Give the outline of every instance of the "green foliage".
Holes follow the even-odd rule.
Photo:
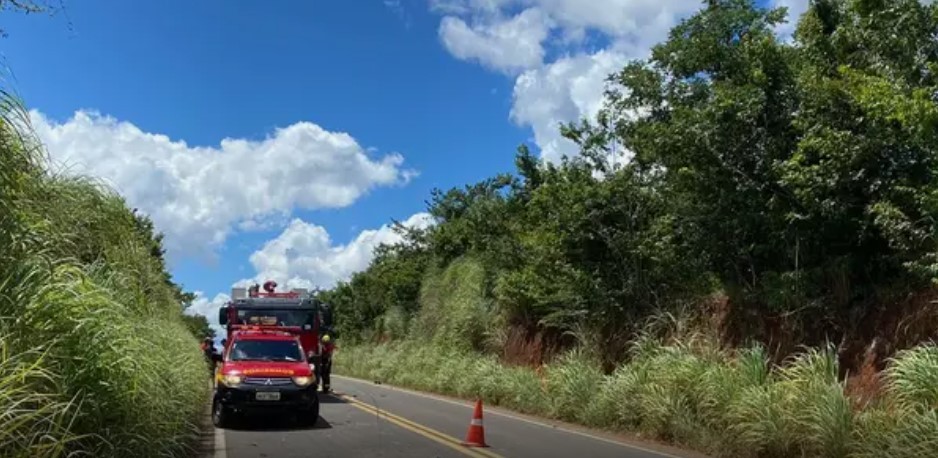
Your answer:
[[[337,326],[342,331],[343,339],[352,342],[363,337],[367,333],[373,333],[381,323],[381,318],[389,309],[393,313],[403,313],[402,319],[405,323],[416,310],[423,277],[431,259],[423,244],[419,242],[422,233],[418,231],[409,231],[401,226],[397,226],[398,230],[405,234],[411,242],[391,246],[383,245],[376,251],[375,258],[367,271],[353,275],[350,281],[341,283],[331,290],[321,292],[319,298],[332,305]]]
[[[366,379],[471,399],[481,396],[484,402],[524,412],[608,429],[634,431],[650,438],[670,441],[717,456],[763,458],[811,456],[863,458],[877,456],[901,457],[932,456],[938,449],[938,408],[921,389],[929,390],[921,374],[938,372],[932,345],[901,354],[893,361],[885,387],[891,396],[878,404],[862,408],[851,402],[842,383],[838,381],[836,356],[831,347],[799,353],[781,366],[770,366],[763,347],[755,346],[733,352],[717,348],[713,342],[700,336],[689,335],[674,339],[646,338],[632,348],[632,359],[605,376],[597,361],[577,348],[540,370],[500,365],[495,358],[468,351],[438,348],[413,340],[387,344],[343,347],[335,360],[337,372]]]
[[[611,77],[605,103],[597,118],[563,126],[563,134],[581,147],[579,158],[544,164],[522,146],[516,155],[516,175],[499,175],[469,186],[433,192],[428,211],[438,220],[430,230],[409,233],[404,243],[382,253],[370,268],[325,295],[339,306],[343,329],[360,338],[405,339],[370,356],[370,347],[356,347],[338,364],[354,364],[346,370],[414,386],[462,395],[481,393],[512,407],[596,425],[635,429],[663,438],[737,456],[861,456],[886,448],[902,456],[932,452],[935,369],[929,348],[902,355],[889,372],[890,404],[858,412],[846,396],[833,349],[810,350],[771,372],[762,346],[729,355],[708,339],[682,333],[678,342],[664,343],[652,334],[639,334],[628,353],[626,345],[647,315],[697,301],[716,287],[728,293],[739,316],[778,316],[816,326],[819,335],[843,335],[879,300],[878,291],[924,287],[938,279],[938,181],[938,39],[938,5],[909,0],[878,1],[817,0],[799,20],[794,44],[777,39],[774,28],[784,20],[783,10],[759,8],[752,0],[712,0],[697,14],[677,25],[647,60],[633,61]],[[491,350],[505,326],[573,333],[588,347],[552,362],[541,381],[525,369],[498,366]],[[624,147],[635,156],[627,165],[614,165],[610,155]],[[624,360],[611,374],[599,369]]]
[[[182,320],[189,332],[200,341],[206,337],[215,338],[216,336],[214,329],[212,329],[206,317],[202,315],[196,315],[182,314]]]
[[[0,318],[0,456],[52,457],[83,453],[95,456],[187,456],[198,438],[198,423],[208,392],[205,364],[195,339],[181,318],[183,295],[166,272],[159,238],[144,219],[127,208],[122,199],[87,179],[52,176],[45,170],[44,153],[29,131],[28,118],[18,102],[4,94],[0,102]]]
[[[479,350],[483,349],[486,339],[486,333],[492,320],[493,312],[484,295],[484,268],[480,263],[469,258],[459,258],[442,271],[431,271],[423,283],[420,300],[420,311],[415,320],[411,335],[416,339],[428,341],[441,348],[452,347]]]
[[[815,0],[799,19],[793,43],[777,38],[775,28],[786,19],[783,9],[760,8],[754,0],[708,0],[699,12],[676,26],[647,59],[632,61],[610,77],[603,107],[595,118],[563,125],[562,134],[580,146],[579,157],[552,164],[539,161],[525,146],[517,150],[515,175],[502,174],[465,187],[433,192],[427,209],[438,221],[431,229],[412,232],[351,281],[327,293],[347,315],[341,324],[357,342],[335,359],[340,372],[461,396],[484,395],[489,402],[570,421],[636,431],[724,456],[757,457],[806,456],[931,456],[938,450],[938,352],[930,345],[899,354],[885,374],[886,396],[863,408],[847,396],[836,351],[831,347],[804,350],[780,366],[770,365],[768,351],[780,344],[762,333],[760,319],[793,332],[793,344],[850,337],[892,291],[916,291],[938,282],[938,3],[917,1]],[[771,347],[756,345],[733,352],[686,327],[659,332],[681,322],[660,320],[644,330],[639,324],[655,314],[695,307],[716,289],[729,295],[729,322],[738,336],[770,340]],[[580,345],[538,371],[498,364],[508,328],[574,336]],[[614,156],[624,149],[635,157],[624,165]],[[375,346],[368,339],[393,342]]]
[[[934,382],[938,373],[938,349],[933,342],[913,349],[900,352],[891,362],[885,373],[887,397],[880,402],[880,408],[862,413],[857,416],[857,427],[854,434],[858,443],[855,456],[869,458],[881,456],[900,457],[930,456],[938,454],[938,399],[936,395]]]
[[[517,158],[524,182],[503,177],[444,193],[436,192],[430,210],[438,219],[430,230],[409,233],[404,243],[382,250],[369,269],[322,295],[323,300],[333,303],[346,336],[371,337],[387,332],[387,318],[394,317],[394,323],[408,323],[443,342],[479,349],[497,343],[497,336],[488,327],[497,323],[570,330],[582,325],[601,336],[602,346],[614,342],[637,321],[650,312],[710,287],[698,261],[682,259],[683,235],[675,233],[666,200],[650,183],[636,176],[621,174],[598,177],[586,161],[569,161],[559,166],[537,162],[522,148]]]
[[[327,294],[341,307],[348,336],[374,336],[374,326],[389,309],[407,316],[444,314],[440,311],[417,311],[426,269],[442,268],[469,254],[484,267],[483,294],[503,324],[533,329],[586,330],[613,361],[621,359],[636,323],[653,312],[703,297],[717,287],[729,294],[737,309],[793,317],[819,328],[815,334],[843,333],[843,323],[866,312],[881,290],[923,287],[938,278],[938,247],[935,242],[938,189],[934,173],[938,168],[938,51],[938,5],[909,0],[890,2],[819,0],[800,18],[794,44],[777,39],[774,28],[785,19],[784,10],[759,8],[752,0],[714,0],[672,30],[667,40],[654,47],[650,59],[633,61],[610,77],[605,103],[595,119],[563,126],[563,134],[580,145],[580,156],[553,165],[541,162],[524,146],[516,153],[516,175],[501,174],[475,184],[432,193],[428,210],[438,221],[430,230],[409,233],[404,243],[382,253],[369,269]],[[613,165],[610,154],[624,147],[635,156],[627,165]]]
[[[57,377],[43,368],[44,354],[38,350],[24,351],[14,354],[10,353],[8,336],[0,334],[0,423],[4,426],[0,431],[0,456],[50,456],[61,455],[75,437],[68,432],[68,422],[73,414],[73,404],[64,402],[56,392]]]
[[[635,168],[643,173],[656,173],[674,200],[683,202],[672,209],[677,226],[695,237],[692,252],[708,257],[727,290],[743,301],[774,311],[788,311],[808,305],[819,306],[834,314],[869,297],[876,286],[903,281],[913,285],[936,278],[934,271],[935,159],[938,106],[933,96],[938,86],[934,70],[938,64],[936,5],[924,6],[915,0],[890,2],[818,1],[802,16],[794,46],[778,41],[771,28],[782,18],[778,11],[756,9],[749,0],[710,1],[710,7],[673,29],[668,41],[654,48],[651,60],[632,63],[617,75],[597,124],[571,127],[572,135],[587,145],[605,144],[611,130],[621,144],[635,152]]]

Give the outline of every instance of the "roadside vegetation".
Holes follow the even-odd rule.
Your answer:
[[[334,305],[343,339],[335,359],[336,371],[421,389],[483,399],[520,410],[604,428],[636,432],[724,456],[938,456],[938,348],[932,342],[938,332],[938,237],[938,4],[909,0],[816,0],[799,19],[793,41],[780,40],[774,31],[786,19],[784,10],[763,9],[750,0],[715,0],[673,29],[647,60],[635,60],[610,77],[603,107],[597,117],[558,126],[579,148],[579,156],[546,164],[522,146],[516,154],[516,170],[460,188],[434,191],[427,206],[437,223],[425,231],[399,227],[405,242],[380,248],[370,268],[322,295]]]
[[[129,209],[120,197],[92,180],[54,173],[41,146],[31,132],[27,113],[12,95],[0,93],[0,457],[114,456],[188,456],[199,434],[199,421],[208,397],[208,372],[194,335],[182,318],[183,305],[192,298],[172,282],[164,263],[160,237],[147,217]]]
[[[934,386],[938,372],[938,347],[930,343],[899,353],[882,375],[882,393],[874,400],[862,401],[839,376],[838,356],[832,347],[823,347],[794,354],[780,366],[771,364],[764,346],[757,345],[727,351],[706,335],[670,335],[666,338],[646,334],[634,340],[629,359],[611,372],[604,372],[596,356],[578,346],[540,367],[506,365],[496,355],[436,346],[412,339],[380,344],[360,344],[342,348],[335,361],[336,372],[364,379],[470,399],[482,398],[485,402],[522,412],[679,445],[720,457],[917,457],[938,455],[938,419]]]

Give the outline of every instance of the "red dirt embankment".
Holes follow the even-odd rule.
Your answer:
[[[790,314],[767,315],[735,310],[726,297],[718,297],[707,305],[710,329],[717,330],[726,346],[735,347],[751,339],[766,345],[775,362],[779,363],[805,346],[818,346],[830,341],[837,346],[842,378],[847,378],[847,389],[859,403],[867,403],[879,393],[881,383],[879,375],[890,359],[898,352],[938,338],[938,288],[930,288],[899,298],[853,309],[866,311],[862,314],[847,312],[838,317],[819,319],[806,313],[801,316]]]
[[[845,313],[840,317],[829,317],[825,319],[809,318],[809,311],[801,314],[767,314],[734,306],[726,296],[716,295],[701,304],[699,326],[716,333],[727,348],[735,348],[756,340],[766,346],[774,362],[781,363],[788,357],[807,346],[818,346],[831,342],[837,346],[842,377],[847,378],[847,389],[858,403],[865,404],[877,395],[881,386],[879,374],[897,352],[934,339],[938,339],[938,288],[929,288],[900,299],[858,308],[867,311],[862,315]],[[538,367],[547,362],[555,355],[574,344],[574,340],[567,336],[518,325],[509,328],[500,357],[506,364]]]

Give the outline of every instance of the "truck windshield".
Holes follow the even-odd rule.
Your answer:
[[[229,353],[229,361],[284,361],[297,362],[303,360],[303,355],[299,345],[296,341],[282,340],[242,340],[234,343]]]
[[[313,325],[313,315],[312,311],[306,310],[281,310],[259,309],[239,309],[237,312],[237,324],[244,324],[286,326],[294,326],[301,327],[307,324]]]

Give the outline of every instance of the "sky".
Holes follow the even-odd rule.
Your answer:
[[[448,189],[512,170],[516,148],[524,143],[550,162],[577,152],[573,144],[562,138],[556,125],[594,115],[600,107],[604,78],[632,59],[646,57],[651,46],[665,39],[669,29],[703,5],[697,0],[364,0],[252,2],[166,0],[121,2],[63,0],[54,15],[2,12],[0,50],[6,87],[21,96],[57,170],[94,177],[123,195],[131,206],[151,216],[164,238],[173,279],[199,296],[188,312],[206,314],[211,322],[233,286],[272,278],[283,287],[329,287],[367,267],[375,247],[398,239],[388,224],[395,220],[419,228],[432,224],[425,205],[433,188]],[[805,10],[807,0],[766,0],[797,14]],[[791,24],[779,28],[781,36],[791,33]]]

